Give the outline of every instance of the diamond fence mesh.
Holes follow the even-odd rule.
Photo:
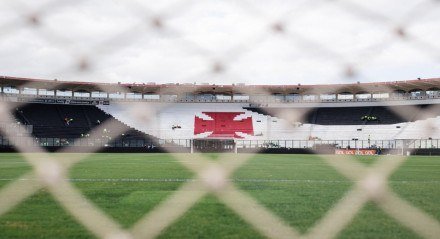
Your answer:
[[[218,26],[221,33],[232,39],[226,42],[205,41],[192,37],[187,30],[199,26],[184,24],[197,23],[197,19],[177,24],[182,16],[197,18],[193,12],[200,13],[209,3],[198,1],[167,1],[160,3],[130,0],[126,1],[70,1],[66,0],[29,2],[13,0],[3,2],[0,10],[5,17],[0,18],[1,39],[32,33],[37,39],[25,39],[29,41],[43,41],[43,45],[56,46],[59,57],[69,59],[44,69],[47,75],[65,75],[74,79],[82,78],[99,80],[108,77],[99,66],[112,61],[118,61],[119,53],[141,41],[167,41],[159,43],[163,48],[151,54],[168,54],[166,47],[170,44],[182,50],[181,57],[197,62],[197,66],[184,72],[183,69],[192,65],[171,63],[162,69],[172,73],[174,81],[189,82],[212,79],[217,82],[249,81],[239,74],[247,61],[257,54],[264,59],[265,53],[257,52],[261,45],[270,48],[281,39],[287,47],[295,47],[304,57],[327,63],[338,79],[343,79],[348,83],[357,81],[363,72],[367,72],[369,63],[375,61],[383,52],[394,44],[404,42],[410,48],[438,64],[440,57],[440,47],[437,42],[411,31],[421,18],[440,15],[439,1],[415,1],[408,4],[403,13],[391,15],[382,9],[401,3],[395,1],[378,8],[356,0],[332,1],[296,1],[290,4],[278,3],[284,14],[267,14],[266,1],[239,1],[209,2],[211,9],[221,6],[248,17],[245,22],[227,22],[232,31],[226,31]],[[130,228],[125,228],[87,198],[68,179],[68,173],[71,167],[100,150],[100,146],[90,146],[86,154],[53,154],[46,152],[44,147],[30,148],[17,142],[15,147],[32,167],[32,171],[0,189],[0,217],[41,189],[46,188],[56,201],[81,224],[99,238],[155,238],[184,214],[208,193],[215,195],[218,199],[264,236],[271,238],[335,238],[352,220],[366,203],[373,202],[391,217],[424,238],[438,238],[440,234],[440,222],[395,194],[388,186],[388,178],[405,160],[407,156],[383,157],[373,167],[367,167],[351,159],[319,154],[326,162],[347,178],[355,182],[354,186],[313,226],[304,235],[239,188],[228,177],[259,152],[258,147],[248,154],[222,154],[217,161],[208,160],[204,154],[180,154],[169,149],[174,158],[196,175],[195,179],[183,183],[181,187],[149,212]],[[344,14],[343,21],[351,20],[358,29],[370,24],[380,30],[381,36],[358,49],[353,49],[349,46],[351,39],[331,45],[315,37],[324,34],[333,34],[337,38],[351,33],[345,32],[341,22],[319,17],[308,29],[298,27],[304,19],[315,18],[322,8],[330,8],[334,14]],[[100,22],[107,31],[99,31],[100,25],[95,26],[99,36],[90,32],[82,33],[77,29],[93,23],[83,19],[72,19],[74,11],[89,11],[85,14],[103,14],[109,16],[123,8],[125,20],[117,19],[112,23]],[[8,102],[0,102],[0,128],[6,137],[13,138],[15,134],[6,128],[15,122]],[[157,108],[153,109],[145,103],[130,103],[130,117],[148,121],[155,116]],[[90,137],[99,137],[103,129],[110,128],[109,136],[114,138],[125,132],[114,121],[107,121],[90,131]],[[422,125],[419,132],[423,136],[435,134],[431,125]],[[438,106],[433,106],[422,113],[435,117],[438,110]],[[396,111],[403,119],[411,120],[411,113]],[[75,153],[75,145],[63,148],[62,153]],[[253,28],[252,34],[240,34],[241,28]],[[297,120],[300,116],[285,111],[284,116]],[[36,140],[28,133],[24,133],[28,141]],[[102,11],[92,7],[105,6],[109,8]],[[437,34],[439,22],[427,22],[437,27]],[[278,69],[275,60],[270,69]],[[122,87],[116,91],[127,92],[127,88]],[[70,34],[81,34],[77,39]],[[149,68],[139,63],[138,68]],[[271,92],[260,92],[269,96]],[[421,111],[415,106],[413,111]]]

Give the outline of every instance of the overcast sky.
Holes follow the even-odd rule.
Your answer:
[[[349,0],[329,1],[307,0],[301,1],[279,0],[275,1],[261,0],[206,0],[200,1],[164,0],[157,1],[101,0],[50,1],[46,0],[21,1],[15,0],[2,0],[0,7],[0,75],[63,80],[141,83],[195,83],[230,84],[235,83],[258,84],[305,84],[408,80],[418,78],[440,77],[440,2],[432,0],[367,0]]]

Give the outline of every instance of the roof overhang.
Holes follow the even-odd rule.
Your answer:
[[[75,91],[84,91],[91,92],[95,91],[118,92],[130,92],[168,94],[183,94],[187,93],[200,94],[264,94],[330,94],[368,92],[372,93],[381,92],[393,92],[400,91],[409,92],[416,89],[424,90],[424,91],[435,88],[440,88],[440,78],[421,79],[389,82],[361,83],[339,84],[299,85],[228,85],[184,84],[137,84],[115,83],[102,83],[71,81],[53,80],[0,76],[0,86],[11,86],[21,88],[25,87],[43,89],[59,89]]]

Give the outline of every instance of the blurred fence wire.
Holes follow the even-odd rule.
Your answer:
[[[288,68],[307,68],[306,73],[318,70],[309,68],[307,64],[328,69],[321,77],[330,72],[336,73],[329,81],[340,79],[352,82],[369,75],[369,64],[383,57],[403,57],[390,55],[401,49],[395,45],[405,44],[415,57],[423,56],[438,65],[440,58],[439,31],[440,21],[434,22],[440,15],[440,1],[428,0],[369,4],[359,0],[328,0],[272,2],[252,0],[228,1],[198,1],[188,0],[155,2],[135,0],[121,1],[72,1],[68,0],[42,1],[4,0],[0,8],[0,50],[6,57],[1,60],[11,73],[27,71],[11,68],[21,62],[28,68],[29,75],[64,76],[71,79],[136,81],[136,74],[125,76],[124,72],[131,71],[135,73],[153,71],[148,79],[168,80],[172,82],[203,82],[211,79],[215,82],[252,82],[253,77],[264,80],[272,77],[270,72],[282,71],[289,74]],[[170,152],[183,165],[195,173],[198,180],[185,182],[178,190],[148,213],[131,228],[124,228],[87,198],[68,180],[69,168],[101,148],[91,146],[89,154],[67,154],[62,156],[46,152],[44,148],[32,149],[16,144],[16,148],[33,167],[33,171],[24,175],[0,189],[0,217],[42,188],[46,188],[65,210],[97,237],[104,238],[154,238],[179,218],[208,193],[212,194],[263,235],[270,238],[335,238],[367,202],[373,202],[392,218],[424,238],[438,238],[440,231],[439,221],[398,196],[387,185],[388,177],[405,161],[405,155],[380,160],[373,167],[366,167],[352,160],[319,155],[330,165],[343,175],[357,183],[304,235],[238,188],[228,178],[255,154],[225,154],[216,162],[209,160],[202,154],[187,155]],[[0,102],[0,128],[5,137],[12,137],[13,132],[7,130],[7,125],[15,122],[8,102]],[[141,103],[133,103],[132,118],[154,117],[156,112]],[[106,128],[112,128],[113,138],[125,132],[110,121],[99,126],[90,133],[92,139]],[[106,72],[124,61],[133,63],[113,76]],[[283,55],[283,51],[289,51],[293,58],[303,58],[292,63]],[[409,120],[411,116],[403,112],[394,112]],[[29,140],[35,140],[24,128],[23,132]],[[65,148],[62,152],[75,152],[73,146]],[[258,70],[262,63],[267,66],[267,72]],[[428,132],[429,127],[422,127],[420,134]],[[156,59],[164,62],[157,70]],[[135,54],[142,54],[140,58],[130,59]],[[212,33],[201,33],[212,27]],[[143,45],[148,46],[146,53],[142,50]]]

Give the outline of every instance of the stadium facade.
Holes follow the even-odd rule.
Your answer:
[[[43,146],[53,151],[66,146],[76,146],[80,148],[99,145],[106,151],[128,151],[133,152],[160,151],[168,147],[182,151],[229,151],[244,152],[255,149],[268,152],[306,152],[319,150],[326,153],[368,153],[380,151],[390,153],[403,154],[410,150],[418,154],[439,154],[440,138],[440,78],[391,82],[319,85],[263,85],[159,84],[115,84],[59,81],[10,77],[0,77],[1,101],[8,102],[16,124],[24,127],[8,126],[14,138],[1,136],[1,147],[3,151],[11,150],[12,140],[33,146]],[[106,128],[97,136],[89,137],[93,129],[109,120],[114,121],[113,127]],[[24,135],[29,133],[36,139],[32,142],[26,141]],[[110,136],[113,131],[115,126],[122,133]]]

